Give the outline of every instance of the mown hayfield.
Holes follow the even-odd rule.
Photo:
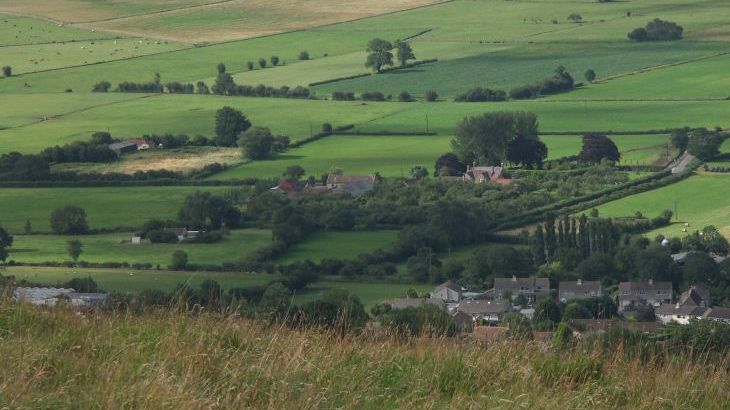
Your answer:
[[[75,66],[132,58],[144,55],[160,53],[180,49],[182,45],[165,41],[131,38],[133,39],[117,39],[65,42],[60,42],[49,44],[13,46],[3,47],[3,63],[11,66],[15,75]],[[88,89],[76,90],[76,92],[88,92]]]
[[[149,244],[133,245],[129,242],[135,232],[127,232],[98,235],[65,236],[57,235],[15,235],[13,246],[10,250],[10,259],[20,262],[32,263],[72,261],[66,250],[67,241],[71,239],[81,240],[84,250],[79,260],[96,263],[107,262],[149,263],[166,268],[171,262],[171,254],[177,250],[186,251],[190,264],[214,264],[219,265],[224,262],[237,262],[242,257],[271,242],[271,232],[267,230],[247,229],[245,230],[233,230],[230,235],[220,242],[211,244],[192,244],[188,243],[172,244]]]
[[[382,231],[317,232],[308,237],[305,241],[293,245],[282,257],[275,259],[276,263],[284,264],[308,259],[315,262],[319,262],[323,259],[352,259],[360,255],[372,252],[378,249],[387,249],[391,247],[397,236],[397,231],[386,231]]]
[[[81,206],[87,212],[87,220],[91,229],[104,229],[121,227],[138,228],[146,221],[153,218],[174,219],[186,196],[197,191],[206,191],[222,194],[231,187],[104,187],[102,188],[0,188],[0,224],[12,233],[22,233],[26,220],[31,220],[33,232],[50,232],[50,215],[54,209],[69,205]]]
[[[598,208],[601,216],[612,217],[633,216],[637,211],[648,217],[654,217],[666,209],[674,211],[676,202],[678,213],[674,219],[678,222],[668,227],[653,231],[648,235],[662,234],[670,237],[687,235],[681,231],[685,222],[690,224],[689,231],[699,230],[708,225],[714,225],[723,232],[726,237],[730,238],[730,175],[723,175],[704,174],[693,176],[680,182],[655,190],[635,195],[606,204]]]
[[[55,172],[73,171],[85,173],[91,172],[106,173],[118,173],[133,174],[138,171],[159,170],[167,170],[186,173],[197,170],[214,163],[225,165],[234,165],[243,161],[240,148],[204,147],[186,147],[174,149],[152,149],[124,155],[117,161],[102,163],[65,163],[53,165],[51,170]]]
[[[367,0],[354,3],[346,0],[291,0],[278,4],[260,0],[254,1],[239,1],[224,2],[206,7],[190,8],[107,21],[87,23],[81,26],[91,27],[110,32],[149,36],[174,40],[200,43],[225,41],[269,35],[363,18],[375,15],[390,13],[440,2],[442,0],[398,0],[385,2],[376,0]]]
[[[119,18],[127,16],[159,12],[166,10],[188,7],[217,2],[213,0],[118,0],[111,2],[100,0],[87,1],[83,0],[26,0],[22,1],[4,0],[0,2],[0,12],[15,13],[42,17],[63,22],[80,22]]]
[[[213,179],[224,179],[254,177],[279,177],[287,167],[293,165],[303,166],[308,175],[318,177],[333,168],[341,168],[346,174],[371,174],[378,172],[384,176],[409,176],[410,169],[416,165],[422,165],[431,169],[437,157],[442,154],[450,151],[450,138],[442,136],[330,136],[275,156],[269,160],[255,161],[237,166],[214,176]]]
[[[390,114],[405,107],[394,103],[368,104],[364,105],[359,102],[338,103],[326,101],[262,98],[227,97],[190,95],[167,95],[147,96],[139,94],[125,94],[109,93],[111,103],[91,109],[65,115],[48,122],[40,122],[20,128],[0,130],[0,152],[17,151],[35,153],[46,147],[81,140],[88,140],[94,131],[109,131],[116,138],[134,138],[146,134],[183,133],[192,137],[199,134],[210,137],[214,136],[215,112],[226,105],[242,111],[254,126],[270,127],[273,133],[288,135],[293,140],[298,140],[319,132],[323,123],[328,122],[336,126],[361,123]],[[120,95],[135,99],[115,104]],[[28,108],[35,115],[39,113],[37,109]],[[5,121],[0,113],[0,125]],[[32,98],[22,100],[32,102]],[[56,111],[61,108],[48,108]]]

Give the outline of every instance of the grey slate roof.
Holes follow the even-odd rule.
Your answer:
[[[468,301],[468,300],[460,303],[457,308],[457,311],[472,315],[485,315],[506,312],[509,308],[507,301],[496,301],[480,300]]]
[[[427,304],[431,304],[437,306],[442,309],[447,308],[443,300],[436,298],[398,298],[393,300],[392,300],[390,304],[392,309],[396,310],[403,309],[410,307],[418,307],[423,306]]]
[[[691,305],[665,304],[663,304],[655,310],[655,314],[660,315],[677,315],[694,316],[698,317],[703,315],[709,308]]]
[[[560,281],[559,284],[559,291],[562,292],[589,293],[592,291],[598,294],[601,290],[601,285],[600,281]]]
[[[649,281],[647,282],[620,282],[619,287],[619,291],[623,292],[640,291],[658,291],[656,290],[668,291],[671,295],[672,287],[671,282],[663,281]]]

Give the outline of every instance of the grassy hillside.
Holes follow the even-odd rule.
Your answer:
[[[34,232],[50,232],[50,215],[54,209],[69,205],[76,205],[85,208],[87,220],[91,229],[100,229],[120,227],[138,227],[151,218],[174,219],[186,196],[197,191],[207,191],[215,193],[223,193],[231,187],[107,187],[105,188],[0,188],[0,224],[11,232],[18,233],[22,232],[26,220],[30,220]]]
[[[267,230],[231,230],[231,235],[219,243],[209,244],[152,244],[134,245],[127,243],[135,233],[130,232],[99,235],[84,235],[75,237],[55,235],[16,235],[9,258],[18,262],[70,261],[66,248],[66,240],[77,239],[83,243],[83,252],[79,260],[90,262],[110,262],[149,263],[166,268],[171,262],[171,254],[176,250],[184,250],[188,255],[189,262],[193,264],[220,264],[224,262],[236,262],[242,257],[271,242],[271,233]]]
[[[472,408],[476,407],[579,408],[690,408],[721,409],[730,399],[724,362],[711,367],[672,361],[641,361],[619,354],[580,352],[556,353],[531,343],[498,342],[483,347],[461,344],[451,340],[422,338],[405,342],[392,338],[377,340],[354,336],[338,337],[316,331],[290,331],[285,328],[265,327],[243,319],[161,313],[141,316],[118,315],[86,317],[63,311],[48,312],[4,304],[0,306],[0,352],[5,362],[0,372],[1,404],[12,408],[47,407],[246,408],[300,409],[305,408]]]
[[[598,208],[601,216],[611,217],[626,216],[632,216],[638,211],[649,217],[657,216],[662,210],[667,209],[674,211],[676,200],[678,214],[674,216],[676,221],[681,222],[650,233],[650,235],[660,233],[670,237],[687,235],[681,231],[685,222],[690,224],[690,231],[698,230],[707,225],[715,225],[726,237],[730,238],[730,176],[724,175],[710,175],[705,174],[693,176],[676,184],[655,190],[632,196],[606,204]]]

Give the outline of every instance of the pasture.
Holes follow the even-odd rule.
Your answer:
[[[680,182],[658,189],[617,200],[598,207],[599,215],[607,217],[618,217],[633,216],[637,211],[648,217],[654,217],[666,209],[674,211],[676,202],[677,213],[674,219],[675,223],[667,227],[652,231],[646,235],[662,234],[669,237],[682,236],[687,235],[681,231],[685,222],[690,224],[689,231],[699,230],[708,225],[715,225],[726,237],[730,238],[730,175],[723,175],[702,174],[693,176]]]
[[[189,243],[169,244],[147,244],[133,245],[130,241],[135,232],[125,232],[109,234],[72,236],[50,235],[15,235],[13,247],[9,249],[11,259],[17,262],[32,263],[72,261],[66,250],[67,241],[71,239],[81,240],[83,246],[83,252],[78,260],[95,263],[109,262],[148,263],[166,269],[171,262],[171,254],[177,250],[184,250],[188,255],[188,261],[192,264],[212,264],[219,265],[224,262],[234,262],[271,242],[271,232],[267,230],[247,229],[243,230],[233,230],[230,235],[220,242],[211,244],[193,244]]]
[[[308,259],[317,263],[323,259],[352,259],[362,254],[370,253],[378,249],[387,249],[394,243],[397,236],[397,231],[355,231],[341,232],[332,231],[328,232],[316,232],[303,241],[292,246],[285,255],[275,260],[276,263],[285,264]]]
[[[37,44],[52,44],[70,41],[97,40],[110,39],[116,36],[108,33],[99,33],[86,29],[81,29],[65,26],[49,21],[41,19],[28,17],[23,17],[5,14],[0,14],[0,47]],[[5,11],[7,1],[0,1],[0,12]],[[27,2],[13,2],[17,4],[24,4]]]
[[[101,188],[0,188],[0,224],[12,233],[20,234],[27,220],[31,221],[33,232],[41,233],[50,232],[50,215],[54,209],[69,205],[80,206],[85,209],[90,229],[137,228],[148,220],[153,218],[174,219],[186,196],[197,191],[206,191],[221,194],[231,187],[103,187]]]

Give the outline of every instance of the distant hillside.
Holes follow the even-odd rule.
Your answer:
[[[269,408],[282,409],[329,408],[562,408],[723,408],[729,401],[727,362],[704,367],[676,360],[661,365],[659,360],[625,359],[621,354],[557,353],[543,345],[524,342],[498,342],[482,348],[455,340],[416,339],[411,341],[369,340],[363,337],[341,338],[319,332],[266,328],[246,320],[164,313],[134,317],[126,315],[90,317],[62,311],[47,312],[0,303],[0,408]]]

